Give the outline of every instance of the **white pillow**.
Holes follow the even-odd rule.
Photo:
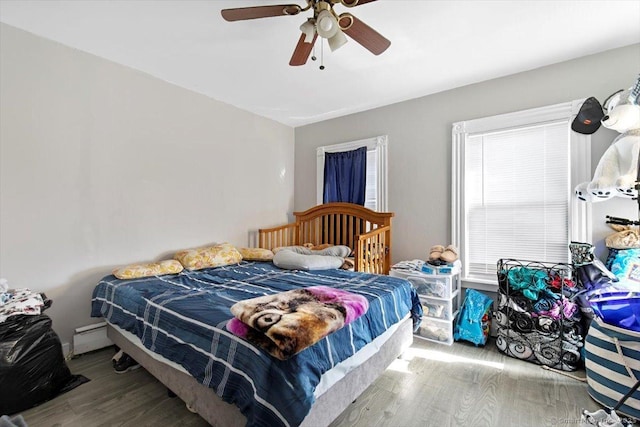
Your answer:
[[[305,270],[307,271],[314,270],[339,269],[345,260],[341,257],[328,255],[310,255],[302,254],[289,250],[280,250],[273,256],[273,264],[280,268],[294,270]]]
[[[344,258],[350,255],[352,251],[348,246],[337,245],[335,246],[331,246],[321,250],[313,250],[303,246],[295,246],[279,247],[274,249],[273,252],[277,253],[281,251],[291,251],[299,254],[310,255],[335,256]]]
[[[324,255],[337,256],[342,258],[347,257],[352,253],[351,249],[347,246],[338,245],[332,246],[319,251],[313,251],[314,254]]]

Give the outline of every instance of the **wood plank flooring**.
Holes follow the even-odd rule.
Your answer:
[[[461,426],[474,427],[555,427],[579,425],[579,415],[582,408],[593,411],[601,407],[586,394],[586,383],[532,364],[507,357],[498,352],[492,340],[484,348],[461,342],[446,346],[415,338],[414,343],[391,367],[332,423],[330,427],[433,427]],[[110,360],[114,353],[113,347],[80,356],[67,362],[72,373],[85,375],[90,381],[63,395],[22,413],[29,427],[50,426],[90,427],[99,426],[207,426],[206,422],[196,414],[190,412],[179,398],[169,398],[165,387],[142,369],[118,375],[113,371]],[[572,374],[584,378],[584,370]]]

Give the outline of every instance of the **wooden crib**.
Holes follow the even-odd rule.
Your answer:
[[[316,206],[302,212],[294,212],[296,222],[280,226],[266,229],[260,229],[258,233],[259,239],[258,243],[261,248],[272,249],[277,247],[309,244],[318,245],[324,244],[343,245],[350,247],[353,251],[355,271],[380,274],[388,274],[391,264],[391,220],[395,213],[387,213],[376,212],[357,204],[334,202]]]

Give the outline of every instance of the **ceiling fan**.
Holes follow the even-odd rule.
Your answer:
[[[372,2],[377,0],[306,0],[308,4],[304,8],[295,4],[262,6],[224,9],[220,12],[226,21],[237,21],[279,16],[292,16],[308,10],[313,9],[313,17],[304,22],[300,28],[302,32],[291,58],[289,65],[296,66],[305,64],[312,50],[318,36],[326,39],[332,52],[348,42],[345,34],[376,55],[383,53],[391,45],[390,41],[350,13],[343,13],[339,15],[334,11],[333,6],[339,3],[349,8]]]

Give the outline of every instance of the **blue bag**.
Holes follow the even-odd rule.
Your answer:
[[[456,341],[463,340],[471,342],[477,345],[485,345],[487,341],[489,333],[490,317],[490,309],[493,303],[492,299],[480,292],[473,289],[467,289],[465,293],[465,298],[459,314],[456,320],[454,331],[454,338]]]
[[[621,289],[603,289],[588,295],[588,302],[594,311],[605,323],[632,331],[640,332],[640,292],[631,292]]]

